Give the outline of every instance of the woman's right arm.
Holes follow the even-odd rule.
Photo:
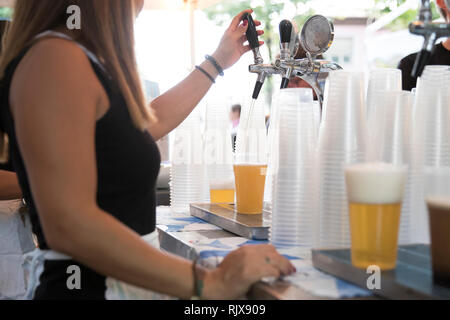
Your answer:
[[[21,190],[18,181],[17,177],[15,173],[2,170],[0,170],[0,201],[9,200],[13,200],[20,199],[22,196]]]
[[[11,91],[11,101],[16,127],[16,132],[45,236],[50,247],[55,250],[68,255],[83,264],[102,274],[148,289],[182,298],[190,298],[193,294],[193,281],[192,266],[189,261],[164,253],[149,246],[134,232],[96,205],[97,179],[95,149],[95,132],[96,122],[104,112],[106,94],[97,79],[85,55],[75,44],[59,39],[42,40],[34,46],[18,67],[13,80]],[[252,283],[264,277],[290,273],[292,266],[288,261],[280,256],[268,245],[252,248],[244,248],[230,255],[218,269],[206,273],[205,284],[205,298],[234,298],[246,292]],[[270,258],[271,263],[262,263],[266,257]]]

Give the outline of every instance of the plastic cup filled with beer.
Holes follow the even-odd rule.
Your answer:
[[[267,170],[267,164],[235,164],[234,167],[236,190],[236,199],[237,197],[236,208],[237,212],[241,214],[262,214],[263,210],[264,193]]]
[[[228,181],[210,181],[210,199],[211,203],[234,203],[235,199],[235,189],[234,182],[235,181],[232,180]]]
[[[383,163],[365,163],[350,166],[346,168],[346,181],[349,204],[351,239],[351,253],[352,263],[355,267],[365,269],[370,266],[376,265],[382,270],[390,270],[396,267],[398,239],[402,203],[407,173],[407,167]]]
[[[237,134],[236,149],[234,160],[234,171],[236,191],[236,212],[242,214],[262,214],[263,210],[264,194],[268,163],[267,154],[267,130],[265,124],[265,114],[264,107],[256,102],[256,106],[252,104],[243,106],[242,115],[241,117],[244,121],[240,123]]]

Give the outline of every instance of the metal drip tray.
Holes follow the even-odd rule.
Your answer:
[[[235,212],[235,204],[190,204],[190,211],[191,215],[240,236],[253,240],[267,240],[269,237],[269,226],[270,212],[264,211],[264,213],[259,215],[246,215]]]
[[[381,272],[380,283],[380,289],[374,289],[373,293],[382,297],[390,299],[450,299],[450,288],[441,286],[433,282],[430,254],[430,247],[427,245],[414,245],[400,246],[398,252],[397,266],[395,270]],[[314,266],[323,271],[337,277],[359,286],[367,290],[367,280],[370,275],[364,270],[354,267],[351,262],[351,253],[350,249],[314,250],[312,252]]]

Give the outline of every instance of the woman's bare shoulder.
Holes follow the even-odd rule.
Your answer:
[[[39,40],[31,47],[22,60],[19,65],[16,72],[31,72],[42,69],[46,69],[50,72],[57,72],[62,73],[71,69],[87,72],[90,66],[88,58],[79,45],[72,41],[60,38],[51,37]]]
[[[14,74],[10,92],[12,103],[20,101],[27,105],[30,99],[42,98],[46,95],[57,93],[63,94],[68,98],[75,94],[87,97],[97,97],[103,93],[102,88],[94,72],[87,56],[78,44],[72,41],[58,38],[48,38],[40,40],[31,47],[19,64]]]

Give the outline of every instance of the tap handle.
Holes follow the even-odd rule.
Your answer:
[[[253,49],[259,48],[259,41],[257,32],[255,24],[251,14],[247,13],[245,13],[243,17],[243,20],[247,20],[248,22],[248,28],[246,32],[246,36],[250,46],[252,50]]]
[[[423,49],[418,53],[413,67],[411,76],[414,78],[420,77],[425,67],[429,62],[431,57],[431,53],[429,50]]]
[[[290,82],[290,79],[288,78],[283,78],[282,80],[280,89],[286,89],[288,86]]]
[[[292,23],[288,20],[282,20],[279,26],[280,36],[280,42],[283,43],[289,43],[291,42],[291,38],[293,27]]]
[[[257,100],[261,91],[262,87],[264,83],[263,82],[258,80],[255,85],[255,86],[252,97],[255,100]]]

